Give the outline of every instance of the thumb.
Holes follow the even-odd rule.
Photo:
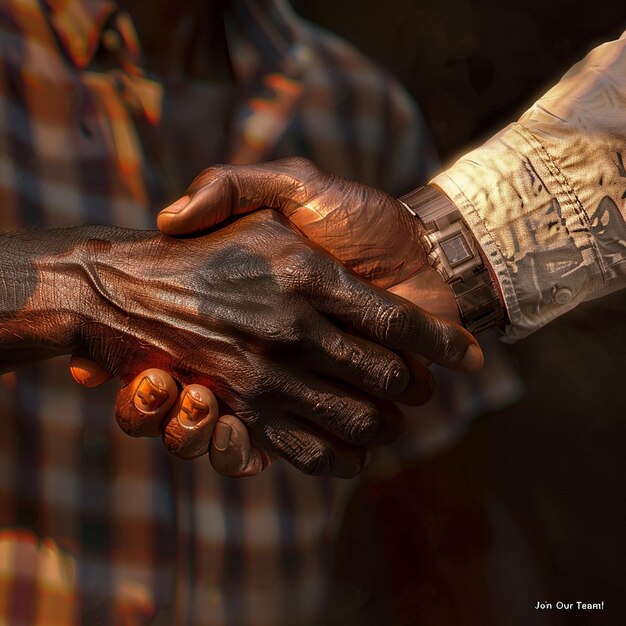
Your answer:
[[[202,172],[192,183],[184,196],[161,211],[157,218],[157,226],[162,232],[172,235],[191,234],[206,230],[234,215],[250,212],[263,207],[275,209],[288,217],[296,209],[302,206],[310,195],[323,188],[327,176],[306,159],[291,158],[258,165],[216,165]]]

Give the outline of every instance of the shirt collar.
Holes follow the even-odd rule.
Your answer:
[[[238,143],[254,145],[254,150],[233,149],[247,162],[263,158],[287,126],[302,95],[302,75],[311,63],[312,55],[307,44],[306,31],[286,0],[233,0],[229,23],[229,45],[233,48],[231,56],[235,71],[242,84],[247,84],[248,97],[239,114],[241,125],[253,129],[254,141],[247,141],[245,136]],[[104,29],[115,14],[120,15],[117,3],[111,0],[43,0],[48,8],[50,21],[60,43],[74,64],[81,69],[86,69],[90,64],[99,46]],[[137,78],[141,78],[142,71],[133,63],[124,69]],[[131,20],[127,20],[127,28],[132,28]],[[132,93],[140,94],[135,88]]]
[[[116,3],[109,0],[43,0],[49,12],[49,19],[62,47],[75,65],[82,69],[88,67],[99,46],[102,32],[106,24],[117,9]]]
[[[233,0],[234,37],[243,39],[255,53],[258,69],[265,71],[269,69],[278,70],[294,77],[301,73],[306,60],[299,45],[302,38],[302,31],[298,19],[287,0]],[[62,46],[71,59],[79,68],[84,69],[89,65],[98,48],[103,29],[112,16],[118,9],[117,3],[112,0],[43,0],[49,12],[50,22]]]

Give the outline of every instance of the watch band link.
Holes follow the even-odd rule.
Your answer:
[[[443,278],[452,288],[464,326],[473,334],[477,334],[495,326],[501,325],[505,319],[505,311],[496,288],[493,283],[477,242],[456,206],[441,192],[430,185],[416,189],[399,199],[413,215],[422,220],[424,227],[422,241],[428,256],[428,263],[441,274]]]

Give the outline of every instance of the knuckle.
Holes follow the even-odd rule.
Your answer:
[[[227,382],[222,384],[218,390],[222,398],[228,402],[240,417],[244,416],[242,421],[247,422],[256,414],[249,409],[256,406],[266,398],[271,398],[280,388],[284,387],[284,382],[276,372],[271,369],[258,364],[254,367],[240,370],[237,375],[230,376]],[[257,358],[254,363],[259,363]]]
[[[324,285],[325,282],[323,257],[315,250],[309,246],[303,245],[298,242],[288,252],[280,265],[280,274],[289,289],[297,292],[303,290],[308,291]]]
[[[387,343],[393,343],[399,339],[401,340],[406,337],[412,327],[412,318],[409,306],[403,303],[382,305],[379,317],[379,328],[382,339]]]
[[[386,364],[380,378],[382,382],[382,389],[383,393],[393,396],[402,394],[408,387],[410,383],[410,373],[406,364],[399,357]]]
[[[309,446],[305,449],[297,460],[300,469],[305,473],[309,475],[324,476],[331,474],[335,465],[334,454],[332,450],[327,446],[321,443],[316,443]]]
[[[210,182],[220,177],[230,176],[232,172],[232,166],[225,164],[216,164],[203,170],[192,180],[187,190],[190,192],[196,191]]]
[[[368,403],[359,403],[348,423],[349,427],[348,434],[352,443],[359,444],[364,444],[370,441],[376,434],[380,427],[379,415],[377,409],[372,405]]]
[[[386,321],[387,331],[390,335],[395,336],[403,337],[411,330],[412,324],[412,317],[408,305],[401,303],[388,309],[387,322]]]
[[[375,391],[388,395],[398,395],[405,391],[410,383],[410,375],[407,365],[400,357],[386,357],[372,350],[368,350],[357,344],[347,341],[340,336],[331,341],[328,351],[330,358],[339,365],[348,369],[351,374],[360,378]]]
[[[313,407],[313,414],[319,418],[328,418],[336,414],[341,408],[342,403],[340,399],[332,396],[330,393],[312,393]]]
[[[361,444],[371,440],[378,430],[380,425],[378,412],[374,405],[367,402],[339,396],[328,392],[314,394],[313,413],[317,421],[329,427],[348,441],[357,444]]]
[[[328,352],[331,358],[340,365],[348,367],[354,372],[359,373],[366,368],[367,360],[364,350],[357,344],[347,340],[339,334],[329,343]]]
[[[319,252],[304,242],[298,241],[290,248],[285,265],[289,268],[293,268],[292,271],[298,271],[304,273],[309,273],[319,265]]]
[[[316,165],[307,158],[300,156],[295,156],[282,159],[276,162],[281,166],[291,170],[291,169],[296,170],[301,173],[316,173],[319,171]]]
[[[335,455],[327,444],[304,430],[285,430],[280,422],[271,419],[263,424],[262,431],[265,438],[274,451],[287,460],[302,472],[311,475],[326,475],[331,474],[335,466]]]
[[[261,321],[256,329],[257,334],[265,343],[280,347],[287,347],[299,344],[304,335],[304,328],[302,322],[295,315],[289,320],[273,318]]]

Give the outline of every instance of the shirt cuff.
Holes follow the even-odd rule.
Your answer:
[[[597,245],[589,229],[589,219],[583,206],[566,177],[535,136],[521,124],[515,122],[496,135],[481,147],[465,155],[450,168],[434,178],[431,183],[439,188],[456,204],[480,245],[498,280],[504,299],[510,324],[506,327],[504,340],[512,342],[533,332],[592,296],[591,293],[607,286]]]

